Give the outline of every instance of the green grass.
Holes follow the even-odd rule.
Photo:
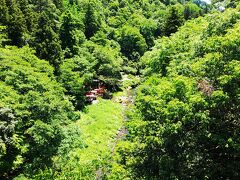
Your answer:
[[[123,123],[122,106],[109,100],[103,100],[101,99],[98,104],[94,104],[87,107],[87,112],[81,114],[81,119],[76,123],[81,129],[83,134],[83,138],[87,146],[86,148],[82,149],[81,155],[81,159],[83,163],[97,160],[98,161],[107,156],[111,155],[111,151],[114,145],[114,140],[116,136],[117,132],[121,127]]]
[[[116,143],[118,131],[123,125],[123,110],[122,105],[111,100],[106,100],[100,99],[98,104],[89,105],[84,112],[81,113],[81,118],[74,125],[82,131],[80,139],[84,140],[83,141],[84,147],[77,147],[69,145],[67,154],[62,155],[54,157],[54,163],[53,168],[47,169],[42,172],[41,171],[35,179],[53,179],[64,180],[68,179],[77,180],[94,180],[97,176],[103,179],[107,179],[107,175],[109,174],[113,161],[113,149]],[[78,137],[75,137],[76,141],[78,140]]]
[[[105,180],[108,173],[112,163],[113,149],[116,142],[116,138],[118,131],[123,125],[123,110],[122,105],[113,101],[100,99],[98,104],[89,105],[84,112],[81,113],[81,119],[74,124],[82,130],[81,138],[83,139],[85,146],[84,148],[76,148],[69,151],[68,155],[64,158],[67,162],[61,166],[61,172],[55,176],[55,179],[95,179],[100,176]]]

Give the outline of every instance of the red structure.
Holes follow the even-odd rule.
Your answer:
[[[97,96],[94,94],[90,92],[87,92],[85,96],[86,96],[88,102],[93,102],[91,101],[96,100]]]
[[[86,93],[86,95],[85,95],[87,99],[88,102],[92,102],[92,101],[97,99],[98,96],[101,96],[102,97],[106,91],[106,87],[104,86],[99,86],[99,87]]]
[[[106,88],[104,86],[100,86],[99,88],[93,90],[96,91],[98,96],[104,96],[102,95],[106,92]]]

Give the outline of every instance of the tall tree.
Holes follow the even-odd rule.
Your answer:
[[[188,3],[184,5],[184,17],[186,20],[194,18],[198,18],[196,17],[200,16],[201,12],[201,10],[196,4],[190,3]]]
[[[118,41],[120,43],[121,47],[121,52],[127,57],[131,60],[138,60],[143,54],[146,50],[147,49],[147,45],[145,40],[143,36],[141,34],[138,28],[129,26],[125,26],[119,30]]]
[[[50,22],[52,22],[49,18],[45,12],[42,12],[40,17],[39,19],[38,26],[39,28],[35,35],[35,40],[34,45],[36,48],[36,50],[38,57],[48,60],[50,63],[55,69],[55,73],[58,73],[60,63],[61,63],[62,56],[62,52],[59,35],[58,35],[56,31],[54,31],[55,26]]]
[[[84,29],[84,25],[83,24],[79,19],[75,18],[74,17],[71,12],[67,11],[69,12],[64,13],[63,17],[63,21],[60,30],[60,37],[62,45],[62,49],[65,50],[65,57],[68,58],[73,57],[73,56],[78,54],[79,45],[84,42],[85,37],[83,32],[81,31]]]
[[[85,21],[85,34],[88,39],[90,38],[100,29],[101,25],[101,16],[97,9],[97,5],[98,6],[96,1],[91,0],[86,4]]]
[[[14,0],[9,0],[7,6],[8,4],[9,10],[9,20],[7,24],[8,30],[8,36],[11,41],[12,46],[13,45],[22,46],[26,43],[24,37],[27,33],[26,22],[24,15],[20,8],[18,1]]]
[[[169,7],[167,16],[166,20],[165,31],[167,36],[168,36],[173,33],[175,33],[180,26],[183,25],[184,19],[182,5],[174,5]]]
[[[19,0],[18,3],[19,1],[20,8],[24,16],[26,23],[27,30],[28,30],[31,35],[36,31],[38,18],[38,11],[37,13],[34,9],[34,7],[31,3],[30,4],[28,0]]]
[[[6,22],[8,22],[8,17],[9,19],[8,14],[8,8],[6,2],[6,0],[0,0],[0,5],[1,3],[0,8],[0,25],[6,25]]]

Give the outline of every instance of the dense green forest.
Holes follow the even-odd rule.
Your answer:
[[[238,0],[214,0],[210,1],[196,0],[31,0],[0,0],[0,179],[13,179],[17,180],[34,179],[182,179],[240,179],[240,174],[240,5]],[[106,92],[93,103],[89,103],[86,94],[96,86],[97,81],[106,87]]]

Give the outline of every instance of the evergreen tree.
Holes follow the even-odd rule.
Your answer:
[[[85,38],[83,33],[82,30],[84,26],[78,19],[74,18],[74,17],[71,12],[67,11],[63,16],[63,21],[60,30],[60,36],[62,45],[62,49],[65,50],[65,57],[68,58],[72,57],[78,53],[79,45],[84,41],[84,37]]]
[[[12,46],[13,45],[22,46],[26,43],[24,37],[27,33],[26,22],[24,15],[21,10],[20,7],[19,3],[15,0],[10,0],[8,5],[9,9],[9,20],[7,24],[8,30],[8,36],[11,41]]]
[[[48,60],[53,67],[55,68],[55,73],[58,73],[60,63],[61,63],[62,56],[62,52],[59,35],[54,31],[54,27],[56,27],[50,23],[52,22],[49,18],[45,12],[42,12],[38,23],[38,30],[35,35],[36,40],[35,38],[34,46],[36,49],[37,54],[39,58]]]
[[[0,25],[6,25],[6,23],[7,23],[9,19],[8,14],[8,8],[6,2],[6,0],[0,0]]]
[[[26,22],[26,26],[28,31],[30,35],[34,34],[34,31],[35,33],[37,27],[38,13],[34,11],[34,7],[31,3],[30,4],[28,0],[19,0],[18,3],[19,1],[20,8],[24,16]]]
[[[88,39],[90,38],[100,29],[101,25],[101,18],[100,14],[96,11],[97,2],[96,2],[92,0],[91,1],[87,3],[86,7],[85,18],[85,34]]]
[[[7,41],[6,27],[2,26],[0,26],[0,47],[4,45],[2,44]]]
[[[184,19],[182,10],[182,6],[180,5],[173,5],[175,6],[170,6],[168,10],[167,18],[166,19],[165,32],[168,37],[171,34],[176,32],[179,26],[183,25]]]

